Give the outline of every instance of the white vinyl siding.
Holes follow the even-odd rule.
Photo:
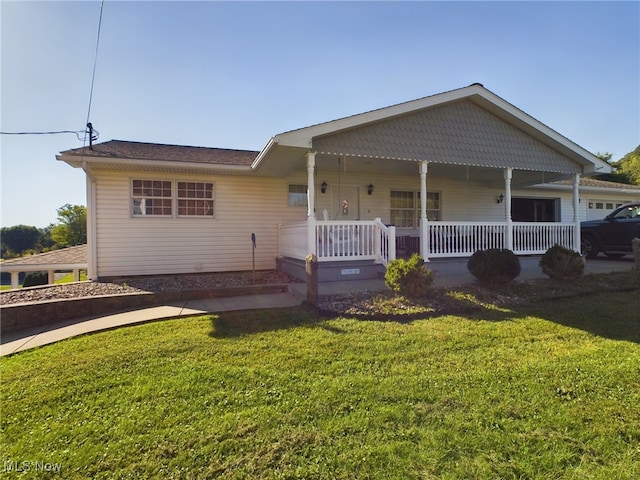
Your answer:
[[[277,233],[279,224],[299,222],[306,220],[306,210],[290,209],[286,206],[287,180],[276,178],[235,177],[185,177],[178,180],[211,183],[215,185],[215,217],[207,217],[210,221],[203,221],[203,217],[146,217],[144,222],[130,214],[130,178],[149,178],[142,175],[136,176],[114,172],[94,172],[97,182],[97,217],[96,242],[98,254],[96,275],[103,277],[207,272],[248,271],[252,270],[252,251],[251,234],[256,233],[256,270],[275,269],[275,260],[278,254]],[[172,181],[170,175],[150,179]]]

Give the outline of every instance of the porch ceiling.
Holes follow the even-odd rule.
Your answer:
[[[328,172],[339,172],[345,174],[354,174],[363,173],[377,175],[390,175],[398,177],[412,177],[419,178],[419,160],[402,160],[387,158],[374,158],[354,156],[325,154],[319,153],[316,157],[316,176]],[[428,166],[428,176],[434,176],[462,180],[466,179],[476,182],[481,182],[492,187],[500,187],[504,185],[503,169],[483,166],[472,166],[435,163],[430,162]],[[306,172],[306,154],[308,150],[294,147],[277,147],[279,153],[274,156],[269,169],[271,173],[280,176],[287,176],[294,172]],[[512,187],[524,186],[569,178],[569,174],[524,170],[513,170]]]

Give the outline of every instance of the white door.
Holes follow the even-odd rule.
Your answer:
[[[332,207],[329,213],[330,220],[360,220],[359,186],[338,186],[334,185],[332,188]]]

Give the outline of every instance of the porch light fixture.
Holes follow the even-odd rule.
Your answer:
[[[326,181],[323,181],[321,185],[321,193],[325,194],[327,189],[327,185]]]
[[[501,193],[496,199],[496,200],[498,204],[503,203],[504,197],[503,193],[502,195]]]
[[[374,185],[370,183],[367,187],[367,191],[368,195],[372,195],[374,189]]]

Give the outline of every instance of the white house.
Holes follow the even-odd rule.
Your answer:
[[[385,263],[396,256],[396,248],[418,250],[425,259],[470,256],[477,248],[509,248],[521,255],[542,253],[556,242],[579,250],[579,222],[587,218],[590,202],[616,203],[620,198],[636,199],[640,190],[625,192],[590,191],[580,186],[581,178],[609,172],[611,166],[477,83],[467,87],[276,135],[260,152],[152,144],[114,140],[88,147],[61,152],[56,158],[85,171],[87,180],[89,278],[141,275],[251,270],[254,259],[256,269],[274,269],[277,259],[301,259],[314,252],[320,262],[338,262],[346,268],[353,262]]]

